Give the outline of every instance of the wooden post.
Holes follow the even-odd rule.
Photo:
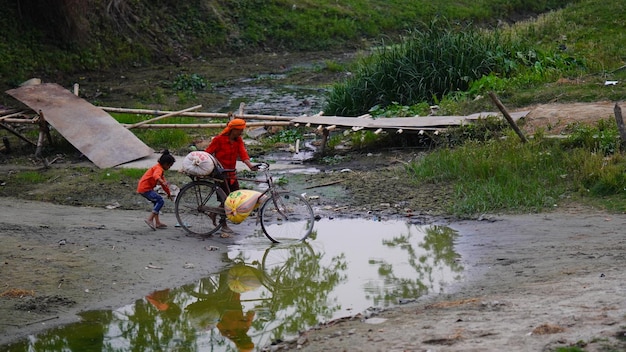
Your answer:
[[[39,158],[43,160],[42,153],[44,138],[47,137],[49,144],[52,141],[48,126],[43,113],[40,109],[38,113],[39,117],[38,123],[39,129],[39,135],[36,148],[35,157]],[[45,161],[43,165],[47,166]]]
[[[2,152],[7,154],[11,152],[11,148],[9,140],[6,136],[3,136],[2,140],[3,142],[3,147],[0,147],[0,152]]]
[[[519,137],[524,144],[528,141],[517,125],[504,106],[499,100],[493,92],[490,92],[489,95],[494,103],[502,113],[508,122]]]
[[[238,114],[237,117],[243,118],[244,112],[245,103],[241,102],[239,106]],[[231,117],[230,119],[232,119]]]
[[[325,155],[326,151],[326,146],[328,139],[330,131],[328,129],[324,128],[323,127],[322,134],[321,153],[321,155]]]
[[[53,141],[50,133],[49,126],[41,110],[39,110],[38,115],[39,115],[39,119],[38,121],[40,128],[44,133],[49,144],[52,145]]]
[[[618,104],[619,103],[616,103],[614,108],[614,112],[615,118],[619,132],[621,141],[620,145],[623,150],[626,145],[626,130],[624,124],[621,108]]]

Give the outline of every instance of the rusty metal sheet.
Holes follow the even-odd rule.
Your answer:
[[[130,131],[124,127],[105,111],[93,105],[57,84],[51,83],[37,85],[25,86],[7,91],[5,92],[25,104],[35,111],[41,111],[47,122],[52,126],[75,147],[91,160],[94,164],[101,168],[109,168],[145,157],[153,153],[153,149],[147,146]]]

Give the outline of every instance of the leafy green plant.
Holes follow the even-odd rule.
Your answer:
[[[380,140],[380,136],[376,134],[372,131],[366,130],[361,130],[350,134],[351,145],[357,149],[364,149],[369,147],[375,144]]]
[[[267,138],[270,142],[275,143],[293,143],[299,140],[303,140],[303,130],[299,128],[287,128],[281,130]]]
[[[490,115],[483,118],[481,118],[471,123],[449,129],[438,136],[434,141],[438,146],[453,147],[457,145],[461,145],[469,141],[485,142],[497,138],[503,137],[510,127],[504,119],[497,116]]]
[[[330,156],[323,156],[320,161],[322,164],[329,165],[334,165],[338,164],[343,161],[345,161],[347,157],[345,156],[337,155],[334,155]]]
[[[335,149],[344,142],[344,135],[342,134],[334,134],[330,135],[326,143],[326,147],[330,150],[334,150]]]
[[[471,82],[491,73],[509,75],[515,72],[515,66],[510,63],[523,62],[526,57],[510,53],[530,52],[527,44],[511,36],[505,36],[499,31],[490,32],[480,31],[470,26],[456,28],[448,21],[433,21],[422,30],[415,30],[397,45],[381,45],[374,54],[361,60],[355,74],[345,81],[337,84],[329,93],[324,111],[338,115],[357,116],[377,105],[385,107],[391,105],[395,102],[400,105],[410,105],[434,99],[440,99],[448,93],[467,89]]]
[[[190,92],[195,92],[199,91],[208,90],[212,87],[210,84],[205,78],[198,74],[185,74],[178,74],[175,78],[172,84],[172,89],[177,91]]]
[[[610,155],[619,152],[621,141],[615,120],[607,120],[603,119],[598,121],[596,125],[592,126],[578,123],[567,127],[571,132],[564,142],[564,146],[573,148],[578,147],[583,148],[605,155]]]
[[[384,108],[379,105],[372,107],[368,112],[374,117],[401,117],[424,116],[429,115],[431,111],[430,106],[427,102],[422,102],[409,106],[401,105],[397,102],[392,102],[391,105],[384,107]]]

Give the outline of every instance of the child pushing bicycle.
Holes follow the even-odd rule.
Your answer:
[[[167,225],[161,222],[159,216],[160,211],[164,204],[164,200],[162,196],[157,193],[154,189],[157,185],[160,185],[167,195],[168,199],[172,200],[169,184],[164,177],[164,171],[170,169],[175,162],[175,158],[170,154],[168,150],[165,150],[156,164],[146,171],[138,183],[137,192],[153,204],[153,208],[148,218],[143,221],[153,230],[167,228]]]

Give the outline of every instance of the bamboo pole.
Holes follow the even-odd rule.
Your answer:
[[[34,146],[36,146],[36,143],[33,142],[28,139],[23,135],[18,132],[14,129],[7,125],[3,123],[0,123],[0,128],[2,128],[6,130],[22,140]]]
[[[147,120],[133,124],[126,128],[130,129],[141,126],[142,125],[169,117],[179,115],[180,113],[198,109],[198,108],[202,107],[202,105],[199,105],[192,107],[179,111],[173,112],[163,115]]]
[[[210,124],[146,124],[135,127],[142,129],[156,129],[169,128],[176,129],[199,128],[225,128],[227,124],[225,123],[212,123]],[[287,121],[274,121],[272,122],[250,122],[246,123],[246,127],[254,127],[277,126],[288,126],[292,124]],[[126,124],[121,124],[128,129],[130,125]]]
[[[104,107],[99,107],[103,110],[109,112],[135,114],[158,115],[171,113],[173,111],[161,110],[140,109],[126,108]],[[236,117],[249,120],[259,120],[282,121],[289,121],[296,118],[296,116],[263,115],[253,114],[244,114]],[[228,119],[230,114],[226,113],[196,112],[185,112],[178,114],[179,116],[203,118],[211,118]]]
[[[8,118],[6,119],[2,119],[0,122],[11,123],[17,123],[28,124],[32,124],[37,122],[36,119],[32,118],[24,118],[26,119],[18,118]]]
[[[524,144],[528,141],[517,125],[504,106],[492,91],[491,93],[490,91],[489,95],[494,103],[502,113],[508,122],[519,137]]]
[[[21,111],[10,114],[0,117],[0,121],[4,121],[8,119],[10,119],[14,117],[23,115],[28,111],[24,110],[22,111]]]

